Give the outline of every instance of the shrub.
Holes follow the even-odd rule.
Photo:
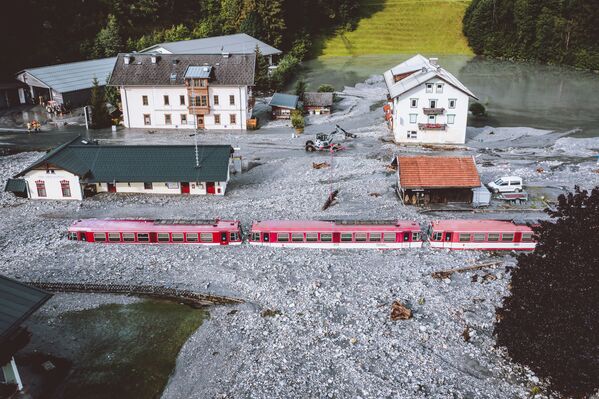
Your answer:
[[[335,90],[333,86],[329,84],[324,84],[320,85],[317,91],[320,92],[334,92]]]
[[[470,105],[469,110],[471,112],[473,116],[478,117],[486,116],[486,108],[481,103],[475,102]]]
[[[291,123],[294,129],[302,129],[305,127],[305,123],[304,118],[300,110],[293,110],[291,116]]]

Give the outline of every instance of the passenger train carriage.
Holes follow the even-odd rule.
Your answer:
[[[102,243],[145,244],[151,243],[166,244],[193,244],[216,245],[238,245],[242,243],[240,222],[235,220],[129,220],[107,219],[87,219],[75,221],[68,230],[68,239],[73,240]]]
[[[379,249],[392,248],[418,248],[422,246],[422,235],[420,227],[416,222],[399,220],[383,221],[370,220],[364,221],[338,221],[286,220],[268,220],[253,223],[249,238],[249,244],[282,247],[325,248],[375,248]]]
[[[533,233],[531,228],[524,224],[519,224],[511,221],[489,220],[440,220],[432,223],[429,228],[429,241],[432,248],[464,249],[475,250],[522,250],[531,251],[535,249],[536,243],[533,239]]]

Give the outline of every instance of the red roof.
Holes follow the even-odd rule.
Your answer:
[[[475,163],[472,157],[441,157],[417,156],[415,157],[398,157],[399,165],[398,171],[400,184],[401,188],[472,188],[482,186]]]

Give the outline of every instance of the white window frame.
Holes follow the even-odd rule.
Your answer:
[[[170,100],[169,95],[163,95],[163,98],[164,106],[170,106]]]
[[[453,114],[448,114],[447,117],[447,124],[454,124],[455,122],[455,116],[457,115]]]
[[[416,98],[411,98],[410,101],[410,107],[413,108],[417,108],[418,106],[418,99]]]
[[[187,114],[180,114],[180,124],[183,125],[187,125]]]
[[[407,138],[410,139],[417,139],[417,131],[407,131]]]
[[[172,114],[164,114],[164,121],[166,126],[168,126],[172,125]]]
[[[450,109],[454,109],[456,108],[457,100],[457,99],[452,98],[448,100],[448,108]],[[453,105],[452,107],[452,103],[453,101]]]
[[[443,93],[444,88],[444,84],[442,83],[436,83],[435,88],[436,93]]]
[[[436,99],[429,99],[429,108],[437,108],[438,104],[438,100]],[[434,101],[434,105],[433,107],[433,103]]]
[[[409,123],[413,123],[411,124],[417,123],[417,119],[418,115],[416,114],[409,114]]]
[[[433,89],[434,85],[433,83],[426,83],[425,86],[426,93],[433,93]]]

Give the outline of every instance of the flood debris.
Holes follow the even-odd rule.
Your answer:
[[[502,263],[502,261],[493,261],[491,262],[487,262],[465,267],[450,269],[442,271],[438,271],[431,273],[432,277],[439,280],[443,280],[448,278],[455,273],[459,273],[476,270],[480,270],[486,268],[491,268],[496,266]],[[474,276],[473,279],[474,282]]]
[[[330,167],[330,163],[326,162],[313,162],[312,165],[313,169],[321,169]]]
[[[391,320],[395,321],[400,320],[407,320],[412,318],[412,311],[400,302],[398,301],[394,301],[391,307],[391,312],[390,316]]]
[[[466,342],[470,341],[471,337],[470,329],[467,325],[461,334],[463,338],[465,342]]]
[[[375,197],[380,197],[381,195],[380,193],[376,192],[372,192],[367,194],[370,196]]]
[[[265,317],[263,318],[270,317],[274,317],[282,314],[282,312],[280,310],[276,309],[263,309],[261,313],[261,317]]]
[[[333,205],[335,203],[339,190],[336,190],[329,194],[329,195],[322,208],[323,211],[327,209]]]

